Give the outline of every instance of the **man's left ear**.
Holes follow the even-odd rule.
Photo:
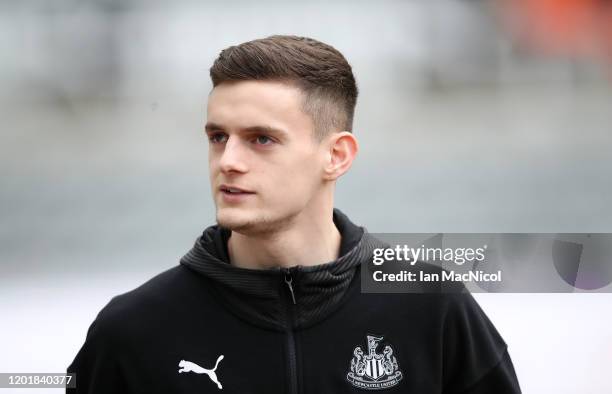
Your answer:
[[[345,131],[336,133],[332,133],[329,138],[326,145],[328,152],[327,161],[324,170],[324,175],[326,180],[335,180],[348,171],[351,166],[353,161],[356,156],[359,149],[358,142],[355,136],[351,132]]]

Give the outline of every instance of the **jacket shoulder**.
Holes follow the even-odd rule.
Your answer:
[[[198,277],[186,268],[179,265],[157,275],[131,291],[115,296],[100,311],[89,327],[84,343],[69,367],[68,372],[77,372],[79,390],[67,390],[67,392],[88,392],[93,393],[124,392],[126,377],[120,372],[121,366],[125,362],[127,355],[136,353],[143,345],[143,334],[156,327],[178,309],[189,307],[182,304],[191,297],[202,297],[206,300],[206,285],[203,278]]]
[[[126,332],[131,328],[140,329],[145,325],[175,310],[185,303],[194,303],[194,297],[207,298],[205,278],[201,277],[182,265],[178,265],[155,276],[133,290],[115,296],[100,310],[94,322],[105,332],[109,333],[117,329]]]

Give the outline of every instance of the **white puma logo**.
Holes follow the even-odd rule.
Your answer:
[[[197,374],[207,374],[212,381],[217,384],[218,388],[222,390],[222,386],[215,372],[217,368],[219,363],[224,357],[224,355],[220,355],[217,360],[215,365],[213,369],[207,369],[200,366],[192,362],[184,360],[181,360],[178,366],[181,368],[177,371],[180,373],[187,372],[193,372]]]

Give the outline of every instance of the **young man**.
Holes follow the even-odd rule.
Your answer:
[[[206,130],[209,141],[209,171],[218,224],[207,228],[177,266],[161,274],[135,290],[113,298],[93,322],[84,345],[67,371],[76,373],[77,393],[263,393],[362,393],[379,390],[389,393],[520,393],[519,387],[504,341],[469,294],[363,294],[360,290],[360,266],[371,261],[373,248],[386,246],[333,207],[335,181],[349,170],[359,148],[351,127],[358,91],[350,66],[340,52],[328,45],[305,37],[273,36],[224,49],[210,70],[213,85],[208,104]]]

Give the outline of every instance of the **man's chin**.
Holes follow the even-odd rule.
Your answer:
[[[246,212],[239,209],[229,208],[221,208],[217,210],[216,218],[218,225],[232,231],[246,235],[259,235],[275,231],[278,227],[276,222],[256,213],[251,210]]]
[[[219,226],[223,227],[232,231],[238,232],[242,232],[248,229],[254,225],[254,218],[250,217],[251,215],[245,212],[239,212],[239,210],[231,208],[222,208],[217,210],[216,219]]]

